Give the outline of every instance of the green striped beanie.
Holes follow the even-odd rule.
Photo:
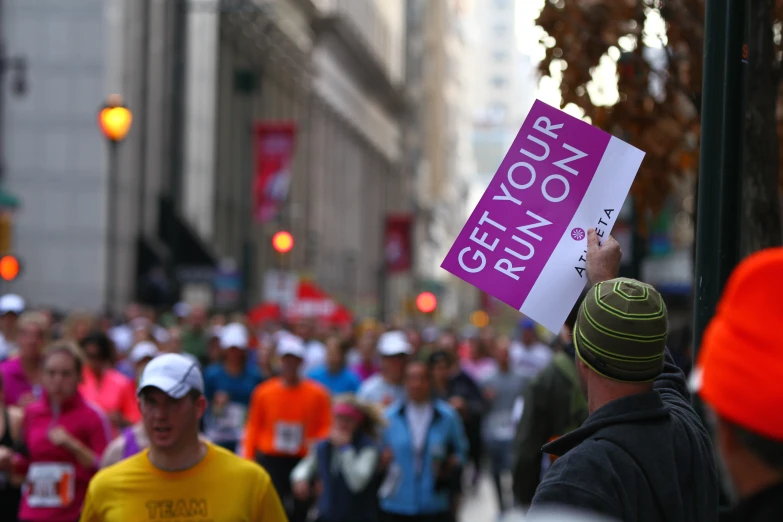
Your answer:
[[[611,379],[627,382],[647,382],[657,377],[663,369],[665,345],[668,327],[667,310],[660,294],[652,286],[632,279],[618,278],[596,284],[587,294],[580,307],[575,327],[574,344],[578,355],[583,362],[596,372]]]

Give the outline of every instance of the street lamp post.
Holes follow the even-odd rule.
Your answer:
[[[108,312],[112,311],[114,302],[116,255],[115,243],[116,235],[116,197],[119,166],[118,157],[118,145],[128,135],[132,122],[132,112],[124,105],[121,95],[114,94],[109,96],[98,114],[98,121],[101,131],[108,142],[109,148],[109,160],[107,176],[107,186],[106,201],[107,207],[105,277],[105,307]]]

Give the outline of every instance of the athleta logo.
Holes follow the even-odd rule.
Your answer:
[[[207,503],[205,499],[180,499],[176,500],[150,501],[146,503],[150,520],[161,520],[181,518],[204,517],[208,515]]]

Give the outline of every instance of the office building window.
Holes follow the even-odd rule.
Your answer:
[[[496,121],[505,119],[508,113],[508,108],[506,104],[501,102],[493,102],[490,106],[490,118]]]
[[[502,23],[500,24],[496,24],[494,27],[494,35],[498,36],[502,36],[506,34],[507,30],[507,28],[506,24]]]
[[[494,52],[493,53],[493,57],[494,61],[499,62],[505,62],[508,58],[508,52],[506,51],[496,51]]]
[[[493,76],[491,80],[492,85],[496,88],[500,88],[504,87],[507,83],[507,78],[502,76]]]
[[[504,9],[505,8],[510,4],[510,0],[495,0],[495,4],[496,8],[500,9]]]

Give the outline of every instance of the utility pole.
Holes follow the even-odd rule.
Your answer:
[[[696,240],[693,355],[695,359],[704,330],[713,315],[724,285],[740,257],[740,215],[742,187],[741,181],[747,70],[745,53],[747,8],[746,0],[707,0],[705,21],[704,64],[704,77],[701,110],[701,141]]]

